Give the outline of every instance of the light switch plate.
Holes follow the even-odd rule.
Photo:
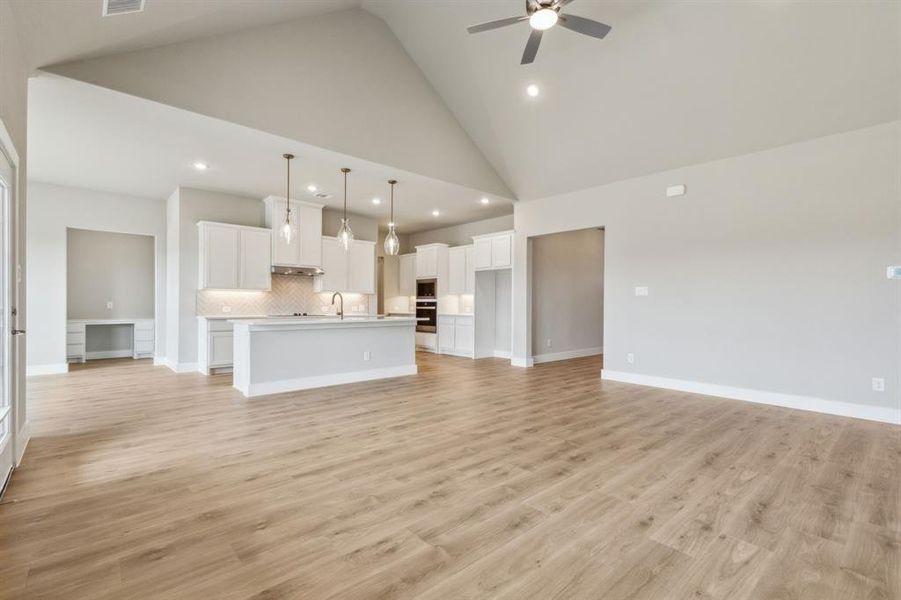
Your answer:
[[[627,356],[627,362],[630,364],[634,364],[635,362],[635,355],[632,353],[628,353]]]
[[[112,309],[113,307],[113,302],[111,301],[107,301],[106,306],[107,309]]]
[[[883,378],[878,378],[874,377],[872,380],[872,390],[878,392],[885,392],[885,382]]]
[[[644,286],[637,286],[639,287],[635,287],[635,295],[638,296],[648,296],[649,292],[649,291],[648,287]]]

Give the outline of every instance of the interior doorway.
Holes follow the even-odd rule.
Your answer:
[[[0,494],[2,494],[14,466],[16,458],[16,442],[14,438],[16,431],[15,413],[13,401],[12,370],[12,334],[11,327],[12,311],[10,274],[12,261],[10,244],[11,238],[11,210],[16,192],[16,166],[12,156],[6,151],[4,140],[0,140],[0,256],[0,334]]]
[[[535,363],[549,362],[596,355],[602,361],[604,330],[604,229],[593,228],[553,234],[531,238],[532,297],[531,302],[531,353]]]

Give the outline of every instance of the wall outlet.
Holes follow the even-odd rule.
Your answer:
[[[548,347],[548,348],[552,347],[552,342],[551,338],[547,338],[546,343],[546,347]]]
[[[872,390],[878,392],[885,392],[885,382],[883,378],[878,378],[874,377],[872,380]]]
[[[106,306],[107,309],[112,309],[114,305],[113,301],[107,301]]]
[[[365,361],[369,361],[371,357],[371,355],[370,351],[364,351],[363,354],[363,360]]]
[[[232,309],[231,308],[230,306],[222,306],[221,310],[222,310],[223,313],[230,313]]]
[[[638,296],[648,296],[649,292],[649,291],[648,287],[644,286],[638,286],[640,287],[635,287],[635,295]]]
[[[634,364],[635,362],[635,355],[632,353],[628,353],[627,356],[627,362],[630,364]]]

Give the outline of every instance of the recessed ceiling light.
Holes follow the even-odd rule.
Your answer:
[[[540,92],[539,87],[535,84],[529,84],[526,89],[527,95],[534,98],[538,96]]]
[[[381,199],[377,197],[372,198],[372,202],[374,205],[378,205],[381,203]]]
[[[308,192],[313,193],[317,192],[319,190],[318,189],[316,185],[311,184],[306,187],[306,188]]]
[[[437,210],[433,210],[432,213],[433,216],[436,217],[440,216],[440,211],[436,209]]]
[[[207,164],[203,162],[198,161],[193,163],[193,167],[197,170],[202,171],[209,169]]]
[[[481,204],[485,205],[489,204],[490,200],[486,197],[482,197],[480,200]]]

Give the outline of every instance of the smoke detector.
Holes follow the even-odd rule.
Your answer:
[[[103,0],[103,5],[102,16],[106,17],[139,12],[143,12],[144,8],[145,0]]]

